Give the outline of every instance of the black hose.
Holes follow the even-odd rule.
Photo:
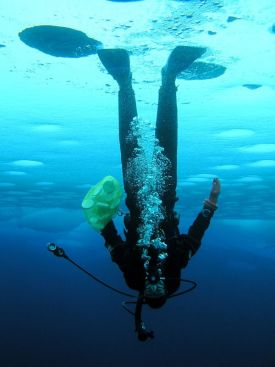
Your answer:
[[[137,297],[133,295],[123,291],[117,289],[111,286],[99,279],[82,267],[75,262],[71,259],[68,257],[66,257],[67,260],[83,272],[92,278],[99,283],[108,288],[118,293],[132,298],[136,298]]]
[[[79,265],[74,261],[67,255],[66,255],[64,250],[60,247],[59,247],[52,243],[51,242],[48,246],[49,251],[50,251],[55,255],[59,257],[62,257],[68,261],[73,265],[90,277],[102,285],[118,293],[128,297],[135,298],[136,298],[136,296],[120,290],[113,287],[104,282],[96,277],[88,271]]]

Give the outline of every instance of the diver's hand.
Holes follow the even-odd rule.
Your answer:
[[[214,178],[212,184],[212,186],[209,197],[209,201],[214,204],[216,204],[218,200],[218,197],[221,191],[221,186],[219,178]]]

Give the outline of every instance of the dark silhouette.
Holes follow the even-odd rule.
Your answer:
[[[150,244],[145,244],[149,258],[146,268],[143,256],[143,246],[136,246],[139,239],[138,230],[141,220],[141,210],[137,198],[136,187],[127,178],[127,164],[136,154],[137,141],[128,138],[131,123],[137,115],[135,96],[132,86],[132,77],[128,52],[123,49],[104,49],[98,50],[99,58],[107,70],[119,84],[119,134],[124,186],[127,195],[126,202],[129,212],[124,219],[126,241],[119,236],[113,222],[109,222],[101,232],[106,242],[106,246],[110,253],[113,261],[117,263],[124,275],[127,284],[130,288],[138,291],[145,302],[153,308],[161,307],[169,296],[179,288],[181,269],[187,266],[189,259],[198,251],[203,236],[217,207],[217,201],[220,191],[220,182],[217,177],[213,181],[209,199],[204,201],[203,208],[190,228],[187,234],[180,234],[178,227],[179,223],[178,215],[174,210],[176,200],[177,172],[177,107],[175,82],[177,75],[188,67],[205,52],[204,48],[180,46],[173,50],[166,64],[162,69],[162,83],[159,93],[159,97],[155,135],[163,149],[163,154],[169,159],[170,163],[166,172],[168,185],[160,196],[165,218],[161,221],[159,229],[163,235],[163,240],[167,246],[166,252],[168,256],[163,262],[158,259],[159,252]]]

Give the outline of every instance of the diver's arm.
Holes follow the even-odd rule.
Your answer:
[[[189,229],[187,236],[183,235],[189,246],[191,253],[192,257],[197,251],[201,244],[201,241],[205,232],[209,226],[211,219],[213,216],[215,211],[218,207],[217,206],[218,197],[220,193],[221,189],[219,178],[215,178],[212,183],[212,185],[210,193],[209,198],[204,201],[203,209],[202,210],[197,217],[194,222]]]
[[[105,240],[106,242],[106,244],[105,244],[109,251],[113,250],[116,247],[124,244],[124,242],[121,237],[118,233],[113,221],[111,220],[103,229],[101,232],[101,234]]]
[[[111,256],[112,261],[116,263],[119,267],[123,274],[131,262],[132,257],[132,253],[130,250],[129,246],[127,246],[126,242],[122,240],[121,236],[118,235],[116,228],[112,220],[105,226],[105,228],[101,231],[101,235],[105,238],[105,246],[109,252]]]

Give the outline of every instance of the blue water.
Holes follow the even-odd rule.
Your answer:
[[[155,331],[155,339],[144,344],[138,342],[135,336],[133,318],[123,310],[119,303],[126,298],[102,287],[81,273],[64,260],[52,256],[47,250],[45,244],[52,234],[7,229],[0,234],[6,246],[2,249],[1,262],[1,329],[1,366],[81,366],[92,365],[105,366],[114,363],[124,366],[155,365],[164,366],[182,364],[193,366],[274,366],[274,329],[275,325],[274,304],[275,279],[274,258],[270,259],[264,251],[261,255],[251,252],[245,247],[249,246],[242,234],[235,230],[233,243],[225,241],[225,229],[214,222],[199,253],[192,260],[182,276],[198,281],[198,288],[191,293],[170,301],[163,309],[156,311],[145,310],[143,317],[148,327]],[[91,233],[88,245],[79,249],[66,248],[68,254],[102,279],[126,291],[121,275],[111,262],[101,241]]]
[[[0,3],[0,78],[0,137],[0,367],[46,367],[127,366],[248,367],[275,367],[275,245],[275,189],[274,158],[275,146],[274,7],[273,0],[250,1],[248,8],[246,0],[222,1],[194,1],[164,0],[124,1],[48,0],[46,7],[42,0],[13,0]],[[23,43],[17,35],[25,29],[43,24],[68,27],[82,31],[106,47],[122,47],[130,51],[135,90],[141,118],[155,122],[158,89],[160,82],[160,70],[174,46],[179,44],[208,47],[201,66],[177,80],[179,118],[178,197],[177,209],[181,216],[180,229],[185,234],[209,193],[213,177],[219,176],[222,187],[219,207],[203,240],[202,246],[182,273],[183,277],[197,282],[198,286],[193,292],[171,300],[160,310],[143,309],[143,319],[147,327],[155,331],[155,339],[142,343],[137,340],[132,316],[124,311],[120,303],[128,299],[101,286],[64,259],[53,256],[47,249],[47,242],[53,241],[62,246],[70,257],[102,280],[129,293],[118,267],[112,263],[101,237],[86,224],[81,208],[81,202],[89,188],[109,173],[122,182],[118,137],[117,110],[117,85],[101,66],[96,54],[77,59],[58,57],[44,53]],[[115,223],[122,234],[122,217],[116,217]]]

